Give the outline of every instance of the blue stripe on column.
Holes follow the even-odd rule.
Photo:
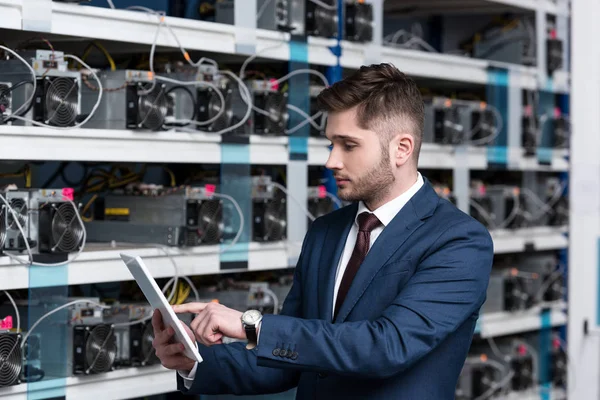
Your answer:
[[[503,120],[502,129],[494,141],[488,146],[487,151],[488,164],[492,167],[495,165],[503,168],[507,167],[508,155],[507,149],[508,143],[507,127],[509,126],[508,119],[508,95],[509,73],[508,69],[496,68],[490,68],[488,71],[488,84],[486,89],[487,102],[496,108],[500,114]]]
[[[220,254],[221,269],[247,269],[248,255],[248,245],[251,237],[253,216],[252,211],[250,167],[250,145],[223,143],[221,147],[221,161],[220,192],[234,198],[240,206],[244,218],[242,233],[237,243],[231,247],[231,241],[239,230],[241,222],[238,213],[228,200],[224,200],[223,218],[227,237],[221,247],[225,251]]]
[[[551,310],[543,310],[540,315],[541,319],[541,328],[539,334],[538,368],[539,384],[541,385],[550,387],[550,366],[551,358],[550,360],[551,339],[552,331],[551,314]],[[550,392],[547,390],[542,390],[542,399],[550,400]]]
[[[69,326],[67,324],[69,317],[67,310],[61,310],[43,320],[36,328],[34,333],[40,337],[42,350],[40,355],[45,375],[43,381],[28,383],[27,388],[27,400],[33,400],[51,398],[58,398],[66,396],[66,377],[73,373],[67,369],[68,346],[71,346],[68,333]],[[47,301],[52,298],[56,300],[47,307],[37,306],[30,306],[27,311],[27,323],[22,327],[26,331],[38,320],[51,309],[66,303],[68,295],[68,265],[50,267],[33,264],[29,269],[29,291],[28,296],[30,305],[41,301]],[[64,261],[45,256],[42,260],[34,258],[34,262],[53,263]]]
[[[310,104],[309,87],[311,79],[310,75],[303,73],[291,77],[289,81],[288,96],[288,102],[302,110],[308,115],[310,115]],[[310,134],[310,124],[306,124],[289,135],[289,158],[292,160],[308,160],[308,138]],[[308,47],[306,42],[295,41],[291,41],[289,46],[290,50],[289,72],[302,69],[307,69],[310,67],[308,63]],[[306,119],[296,112],[290,111],[290,116],[288,126],[291,130],[306,120]]]
[[[553,126],[552,117],[554,112],[555,102],[555,96],[553,92],[548,90],[540,90],[539,95],[538,116],[546,115],[549,118],[543,126],[541,133],[541,138],[540,145],[537,151],[538,161],[541,164],[551,164],[553,151],[552,134]]]

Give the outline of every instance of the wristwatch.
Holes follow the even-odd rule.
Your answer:
[[[251,309],[243,313],[241,319],[243,327],[246,333],[246,336],[248,340],[247,349],[253,349],[257,344],[257,332],[256,328],[258,323],[262,320],[262,315],[260,311]]]

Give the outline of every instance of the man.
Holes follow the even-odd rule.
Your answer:
[[[318,99],[321,110],[328,113],[326,135],[333,145],[326,166],[334,172],[340,198],[356,203],[317,219],[305,237],[290,293],[284,303],[281,315],[263,315],[251,311],[243,314],[220,305],[194,303],[174,307],[176,312],[198,313],[188,333],[197,340],[204,362],[196,364],[181,353],[182,345],[169,343],[173,331],[164,329],[159,312],[153,316],[156,352],[165,367],[177,370],[179,391],[190,394],[256,394],[280,392],[297,387],[297,399],[368,399],[453,400],[456,384],[470,345],[480,307],[484,304],[493,255],[492,239],[484,227],[448,202],[439,198],[430,184],[417,170],[424,115],[422,98],[415,83],[390,64],[363,66],[353,75],[323,91]],[[248,348],[244,343],[222,344],[223,336],[248,340]]]

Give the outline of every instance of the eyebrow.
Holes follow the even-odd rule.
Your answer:
[[[352,136],[339,134],[333,134],[330,139],[331,140],[351,140],[360,141],[360,138]]]

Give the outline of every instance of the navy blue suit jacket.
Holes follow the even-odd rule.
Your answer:
[[[253,394],[282,392],[297,386],[297,399],[367,399],[454,400],[455,387],[469,348],[480,308],[484,302],[493,260],[493,243],[487,230],[479,223],[436,194],[428,180],[385,228],[370,250],[358,272],[336,319],[332,321],[333,292],[337,267],[358,206],[351,205],[317,219],[305,237],[292,288],[284,303],[281,315],[264,315],[259,345],[249,352],[242,343],[206,347],[199,345],[204,362],[199,364],[193,387],[186,391],[180,376],[178,380],[179,391],[191,394]]]

